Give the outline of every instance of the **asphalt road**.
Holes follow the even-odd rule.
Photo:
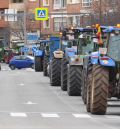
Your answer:
[[[12,71],[9,69],[7,65],[2,64],[2,71],[0,71],[0,129],[120,129],[120,101],[109,101],[108,110],[106,115],[102,116],[96,115],[92,115],[86,112],[86,110],[81,98],[82,97],[69,97],[66,92],[61,91],[60,87],[51,87],[49,83],[49,78],[45,77],[43,77],[43,74],[38,72],[38,73],[35,72],[31,69],[16,70]]]

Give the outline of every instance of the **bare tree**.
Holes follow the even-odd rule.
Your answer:
[[[120,0],[94,0],[92,5],[94,18],[94,23],[100,23],[104,25],[114,25],[118,23],[119,23],[120,15],[119,13],[120,9]]]

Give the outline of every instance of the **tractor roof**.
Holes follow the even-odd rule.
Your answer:
[[[97,29],[95,28],[76,28],[72,30],[75,32],[79,32],[77,33],[82,32],[97,32]]]

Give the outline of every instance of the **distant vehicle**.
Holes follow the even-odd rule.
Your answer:
[[[11,59],[9,63],[9,68],[10,66],[11,70],[15,70],[15,68],[21,69],[22,68],[32,68],[33,70],[34,66],[34,57],[32,56],[25,55],[21,55],[19,56],[15,56]]]
[[[9,64],[9,62],[12,58],[14,56],[18,54],[14,52],[16,51],[15,50],[8,48],[3,47],[1,48],[0,49],[0,61],[2,62],[6,62],[4,63]]]

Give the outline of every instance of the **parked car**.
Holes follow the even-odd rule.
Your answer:
[[[25,55],[21,55],[19,56],[15,56],[11,59],[9,63],[9,68],[10,66],[11,70],[15,70],[15,68],[21,69],[22,68],[32,68],[33,70],[34,66],[34,57],[32,56]]]

